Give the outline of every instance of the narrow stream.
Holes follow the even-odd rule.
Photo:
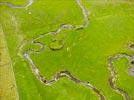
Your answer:
[[[26,8],[30,6],[31,6],[34,1],[35,0],[28,0],[26,4],[22,5],[15,5],[9,2],[0,2],[0,5],[5,5],[11,8]]]
[[[82,13],[84,17],[83,24],[81,25],[76,26],[69,24],[61,24],[59,28],[58,29],[54,31],[49,31],[51,32],[41,34],[32,39],[31,44],[35,44],[40,45],[41,48],[40,51],[38,51],[37,52],[33,50],[25,51],[24,54],[25,59],[29,62],[30,65],[33,72],[39,81],[40,81],[44,84],[47,85],[51,85],[55,82],[59,80],[60,78],[65,77],[66,77],[71,80],[77,84],[79,84],[89,88],[92,90],[99,96],[100,100],[105,100],[105,96],[94,86],[90,83],[85,81],[80,80],[74,76],[70,72],[66,70],[62,70],[54,75],[52,79],[51,80],[47,80],[46,78],[42,76],[38,69],[32,60],[32,58],[30,56],[31,53],[36,53],[38,52],[38,53],[43,50],[44,50],[44,46],[43,43],[38,42],[37,40],[46,36],[47,35],[55,35],[59,33],[60,32],[65,29],[72,30],[76,30],[76,31],[80,29],[83,29],[87,27],[89,23],[89,14],[88,10],[84,7],[81,1],[82,0],[76,0],[76,2],[81,9]]]
[[[127,53],[120,53],[122,54],[118,54],[109,58],[108,61],[108,68],[111,74],[111,76],[109,78],[109,83],[112,89],[113,89],[118,93],[122,95],[125,100],[132,100],[128,93],[124,90],[120,88],[120,87],[116,85],[117,75],[117,73],[115,69],[114,62],[115,61],[116,61],[122,58],[126,58],[130,61],[129,62],[131,66],[133,64],[130,62],[134,61],[134,56],[126,54]],[[132,74],[132,70],[129,70],[132,68],[134,68],[134,67],[129,67],[131,68],[128,68],[128,74],[131,75]]]

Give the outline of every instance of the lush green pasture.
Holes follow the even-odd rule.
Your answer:
[[[39,69],[41,73],[49,79],[51,79],[54,74],[61,70],[65,69],[69,70],[72,74],[82,80],[88,81],[95,86],[106,96],[107,100],[123,100],[122,96],[113,91],[108,82],[108,79],[110,75],[107,62],[108,57],[113,55],[117,53],[124,52],[128,53],[133,54],[127,47],[130,42],[134,42],[134,2],[126,0],[83,0],[83,3],[90,13],[89,18],[89,26],[82,30],[62,30],[59,34],[63,35],[64,39],[64,45],[62,49],[54,51],[49,48],[52,41],[54,37],[49,35],[38,40],[46,45],[44,51],[38,54],[31,54],[32,58],[35,64]],[[83,16],[80,9],[75,0],[35,0],[33,4],[29,8],[25,9],[18,9],[10,8],[4,5],[0,5],[0,25],[2,25],[3,30],[5,34],[13,64],[20,100],[97,100],[99,99],[95,93],[91,90],[87,88],[74,83],[67,78],[63,78],[51,86],[47,86],[43,85],[40,81],[38,81],[32,72],[29,65],[27,61],[17,55],[18,49],[18,45],[24,40],[28,41],[37,35],[51,31],[55,31],[61,24],[65,24],[80,25],[83,23]],[[122,59],[119,61],[115,62],[117,72],[118,76],[117,82],[118,86],[127,91],[132,98],[134,100],[134,77],[128,76],[127,70],[129,66],[127,59]],[[25,0],[20,1],[16,0],[6,0],[15,4],[24,4]],[[28,44],[29,48],[36,48],[35,46]],[[1,1],[6,1],[4,0],[0,0]]]

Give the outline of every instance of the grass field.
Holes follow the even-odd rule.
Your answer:
[[[111,88],[108,80],[111,74],[108,68],[108,58],[112,56],[120,53],[124,53],[129,54],[133,56],[134,52],[128,47],[130,43],[134,42],[134,0],[81,0],[80,6],[77,1],[79,0],[34,0],[30,6],[22,8],[17,8],[9,7],[8,4],[0,4],[0,25],[2,28],[5,39],[0,39],[6,41],[5,45],[9,46],[8,47],[9,53],[11,60],[17,86],[16,92],[17,90],[20,100],[134,100],[134,76],[128,75],[128,68],[131,66],[128,59],[122,58],[114,62],[115,69],[117,74],[115,85],[115,89]],[[30,61],[24,57],[24,53],[29,50],[33,50],[29,55],[41,74],[49,80],[51,80],[54,75],[62,70],[66,69],[74,76],[78,79],[83,81],[87,81],[99,90],[99,92],[106,98],[101,99],[92,88],[89,88],[80,84],[78,84],[66,77],[62,78],[51,85],[50,86],[42,83],[37,77],[33,71],[32,72]],[[71,29],[65,28],[55,34],[51,34],[45,35],[49,32],[54,32],[58,29],[63,25],[67,25],[78,26],[83,25],[84,21],[90,21],[87,25],[80,28],[81,29],[69,28]],[[7,2],[14,5],[26,5],[28,1],[24,0],[0,0],[0,2]],[[118,87],[125,91],[130,97],[130,98],[123,97],[124,94],[114,90]],[[87,20],[82,11],[83,6],[89,13]],[[37,40],[38,43],[32,43],[36,37],[40,37],[41,34],[43,36]],[[0,89],[0,96],[2,100],[13,100],[11,99],[5,99],[1,96],[2,94]],[[41,43],[45,44],[43,49],[40,52]],[[1,56],[1,59],[7,59]],[[2,84],[0,88],[2,90]]]

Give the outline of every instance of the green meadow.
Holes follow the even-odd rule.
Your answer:
[[[126,53],[134,55],[134,51],[130,50],[128,47],[129,43],[134,42],[134,0],[81,0],[83,5],[89,12],[89,25],[83,29],[75,30],[71,30],[65,29],[61,31],[55,36],[51,35],[47,35],[37,40],[45,45],[44,50],[38,53],[32,53],[31,57],[34,63],[38,68],[41,74],[48,79],[50,79],[58,72],[65,69],[71,72],[77,78],[84,81],[88,81],[98,89],[106,98],[106,100],[125,100],[122,95],[114,91],[110,86],[108,80],[110,76],[110,72],[108,69],[108,63],[107,61],[110,56],[120,53]],[[6,38],[7,44],[9,51],[10,57],[12,61],[17,87],[17,91],[19,95],[19,100],[99,100],[99,96],[91,89],[75,83],[67,78],[66,77],[62,78],[50,86],[45,85],[39,81],[33,73],[29,64],[25,58],[18,55],[20,45],[25,42],[26,44],[25,48],[22,48],[22,53],[26,50],[31,49],[35,50],[39,50],[41,48],[37,45],[34,45],[29,43],[33,38],[41,34],[44,34],[51,31],[55,31],[63,24],[70,24],[76,26],[83,24],[83,15],[81,9],[76,2],[76,0],[34,0],[33,4],[28,7],[23,9],[11,8],[6,5],[2,4],[0,6],[0,26],[2,26],[2,29]],[[128,69],[130,66],[127,59],[120,59],[114,63],[117,74],[117,78],[116,82],[117,86],[124,90],[128,93],[132,100],[134,100],[134,77],[128,74]],[[26,4],[27,0],[0,0],[0,2],[9,2],[15,5],[22,5]],[[57,48],[58,44],[53,44],[53,39],[62,40],[64,46],[56,50],[52,50],[52,48]]]

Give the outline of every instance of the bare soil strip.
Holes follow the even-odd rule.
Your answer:
[[[7,45],[4,34],[2,30],[2,28],[0,25],[0,100],[19,100],[19,98],[17,90],[15,78],[13,70],[12,62],[10,57]]]

